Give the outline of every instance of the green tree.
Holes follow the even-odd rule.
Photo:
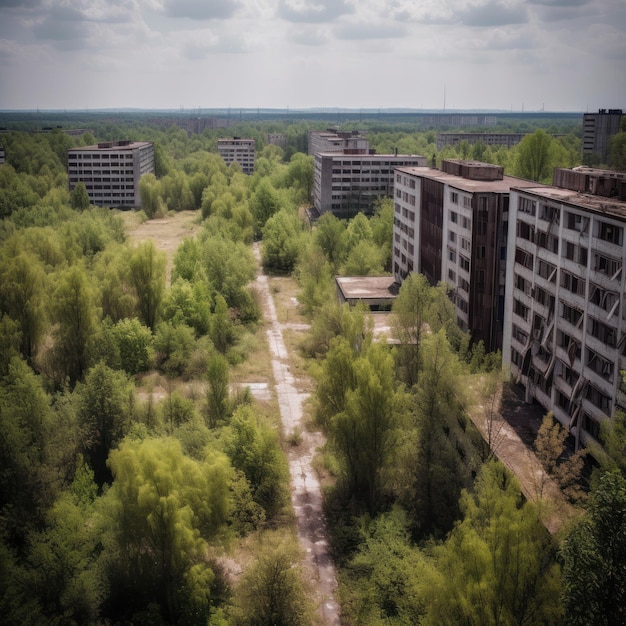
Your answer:
[[[47,282],[45,273],[41,263],[33,254],[22,252],[11,258],[0,258],[0,310],[18,323],[21,337],[20,351],[24,357],[30,360],[35,354],[43,336],[46,321],[45,308],[46,301],[45,292]]]
[[[208,384],[206,390],[206,406],[207,425],[211,428],[215,428],[220,424],[224,423],[230,412],[229,393],[229,382],[228,363],[222,354],[213,354],[210,359],[207,370],[207,378]]]
[[[72,209],[79,211],[83,211],[89,208],[90,202],[89,196],[85,184],[82,182],[80,182],[75,185],[70,194],[71,198],[71,203]]]
[[[145,174],[140,178],[139,185],[139,190],[141,202],[141,208],[149,219],[163,216],[167,209],[161,194],[161,186],[154,174]]]
[[[107,460],[110,452],[123,438],[130,426],[134,397],[134,387],[123,372],[115,371],[100,362],[87,372],[84,383],[77,386],[75,393],[78,399],[79,422],[82,429],[82,438],[85,454],[94,473],[96,483],[100,486],[111,481],[111,474],[107,466]]]
[[[285,209],[281,209],[267,220],[262,230],[263,236],[262,258],[264,267],[268,270],[284,273],[292,272],[297,262],[302,240],[302,225],[298,216],[295,212]]]
[[[433,533],[442,534],[449,531],[458,515],[458,499],[461,489],[469,484],[471,452],[468,448],[468,439],[463,430],[464,418],[459,400],[458,381],[459,366],[457,357],[452,352],[444,331],[440,330],[437,334],[427,336],[423,341],[423,368],[415,392],[416,411],[415,415],[418,441],[413,462],[413,487],[409,490],[407,508],[413,512],[416,533],[423,536]]]
[[[623,171],[626,170],[626,131],[623,131],[611,137],[609,148],[609,163],[614,169]]]
[[[461,501],[464,519],[457,524],[447,540],[436,552],[438,579],[431,587],[430,609],[424,624],[448,625],[465,624],[479,626],[487,625],[560,624],[561,613],[558,599],[559,579],[558,567],[554,560],[554,548],[551,538],[541,522],[536,508],[531,502],[524,502],[517,481],[501,463],[493,461],[484,465],[477,479],[474,495],[464,492]]]
[[[153,331],[156,325],[165,287],[165,281],[166,259],[164,254],[158,252],[152,241],[146,241],[138,244],[129,261],[130,279],[138,299],[138,307],[143,323]]]
[[[563,562],[563,582],[562,593],[567,623],[576,626],[603,626],[626,624],[626,572],[624,566],[626,562],[626,480],[619,471],[610,471],[604,473],[597,481],[592,490],[585,516],[569,531],[561,550]]]
[[[314,173],[314,162],[313,157],[300,153],[294,153],[290,160],[286,175],[286,181],[288,186],[295,188],[298,200],[302,202],[310,202],[313,187]]]
[[[328,261],[334,269],[336,271],[344,261],[347,253],[347,239],[345,222],[341,221],[330,212],[325,212],[316,223],[314,234],[314,239],[318,246],[323,250],[327,257]]]
[[[225,299],[220,293],[215,297],[215,309],[210,319],[209,328],[209,335],[214,346],[222,354],[226,354],[227,349],[234,342],[234,331],[229,309]]]
[[[300,557],[297,545],[294,539],[286,539],[279,535],[265,537],[265,542],[252,565],[243,575],[237,587],[234,615],[235,624],[243,626],[307,626],[313,623],[313,617],[306,589],[302,581],[303,573],[299,565]]]
[[[256,223],[256,231],[260,233],[268,219],[280,210],[281,206],[279,194],[272,185],[268,178],[263,178],[250,198],[249,206]]]
[[[206,623],[209,614],[211,586],[215,576],[205,557],[209,542],[218,539],[228,518],[230,508],[229,487],[232,471],[225,456],[213,453],[200,462],[184,455],[179,442],[171,438],[126,441],[110,454],[110,467],[115,481],[98,503],[99,525],[104,549],[101,559],[110,590],[105,616],[114,621],[132,618],[133,614],[145,611],[151,604],[159,607],[163,619],[168,623]]]
[[[225,451],[235,468],[243,472],[249,482],[254,501],[264,509],[268,518],[277,514],[287,502],[287,493],[288,469],[280,445],[277,433],[247,406],[237,408],[231,419],[228,433],[224,438]]]
[[[543,182],[550,178],[552,173],[551,151],[553,139],[543,129],[538,129],[533,133],[525,136],[519,144],[517,150],[517,157],[515,167],[515,175],[531,180]]]
[[[353,365],[355,385],[346,391],[343,411],[333,416],[330,422],[329,435],[344,467],[348,492],[364,502],[371,515],[375,513],[379,504],[384,473],[388,468],[393,451],[398,439],[398,417],[394,407],[393,360],[386,347],[373,343],[364,355],[356,359]]]
[[[121,368],[129,375],[134,375],[146,370],[150,367],[152,343],[152,334],[149,329],[135,318],[131,319],[122,319],[113,326],[112,330],[112,334],[119,352]]]
[[[67,375],[72,385],[82,378],[90,363],[90,354],[98,320],[98,315],[94,290],[89,281],[86,271],[76,264],[64,272],[54,293],[53,300],[54,317],[57,323],[54,334],[55,338],[55,348],[59,365],[59,369]]]
[[[352,276],[373,276],[383,274],[384,254],[382,249],[372,241],[368,240],[361,240],[353,246],[349,253],[343,268],[343,273]]]

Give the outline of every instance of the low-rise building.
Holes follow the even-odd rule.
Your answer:
[[[227,165],[235,162],[239,163],[244,174],[254,174],[255,154],[255,139],[235,137],[231,139],[223,138],[218,140],[218,153]]]
[[[142,175],[155,172],[154,147],[152,142],[119,141],[115,142],[103,142],[93,145],[68,150],[68,169],[69,187],[71,191],[80,182],[84,183],[91,203],[95,205],[120,208],[140,208],[141,200],[139,189],[139,181]]]
[[[509,210],[509,237],[503,356],[504,366],[510,369],[511,376],[523,389],[527,401],[537,403],[550,412],[575,436],[576,446],[598,441],[601,423],[626,407],[621,371],[626,369],[626,279],[624,273],[626,250],[624,235],[626,224],[626,202],[617,196],[595,195],[588,192],[594,187],[603,189],[607,179],[614,181],[621,190],[626,182],[626,173],[609,175],[588,169],[556,172],[555,179],[562,185],[570,185],[570,189],[556,186],[512,189]]]
[[[324,153],[316,152],[314,158],[314,187],[313,192],[314,206],[320,215],[328,211],[341,218],[349,218],[360,212],[372,215],[378,198],[391,197],[393,193],[394,170],[399,167],[426,166],[426,158],[418,155],[349,154],[336,152]]]

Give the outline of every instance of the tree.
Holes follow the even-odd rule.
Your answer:
[[[325,253],[330,264],[336,271],[344,261],[347,253],[347,244],[346,227],[345,222],[340,220],[330,212],[325,212],[316,223],[314,234],[314,240]]]
[[[79,211],[83,211],[90,207],[90,201],[88,193],[85,184],[82,182],[78,182],[73,189],[70,194],[71,200],[70,199],[72,209]]]
[[[207,378],[208,384],[206,390],[206,396],[207,408],[206,412],[207,420],[207,425],[211,428],[215,428],[224,422],[228,416],[230,408],[229,403],[229,386],[228,363],[225,357],[220,354],[213,354],[210,359],[207,370]]]
[[[407,509],[412,511],[416,533],[422,536],[449,531],[458,515],[458,499],[462,488],[469,483],[471,456],[468,439],[464,431],[464,418],[458,397],[458,360],[451,350],[444,331],[440,330],[437,334],[428,336],[423,340],[424,364],[415,392],[415,402],[416,406],[415,425],[418,435],[418,442],[413,463],[413,485],[408,494]]]
[[[290,160],[286,175],[286,181],[288,186],[295,188],[299,201],[304,202],[310,202],[313,187],[314,173],[314,162],[313,157],[300,153],[294,153]]]
[[[112,334],[119,352],[121,368],[129,375],[134,375],[147,370],[150,366],[152,343],[152,335],[149,329],[135,318],[130,319],[122,319],[113,326],[112,330]]]
[[[426,278],[421,274],[410,274],[403,282],[396,300],[393,305],[393,313],[392,322],[393,336],[398,340],[399,344],[397,351],[397,365],[400,377],[409,387],[417,383],[421,366],[421,360],[420,351],[423,334],[428,325],[433,332],[438,332],[441,328],[445,328],[449,338],[458,328],[453,306],[447,297],[445,285],[441,284],[437,288],[430,287]]]
[[[533,133],[525,136],[519,144],[518,147],[515,169],[516,175],[530,180],[544,182],[551,176],[551,149],[553,140],[543,129],[538,129]]]
[[[346,390],[343,410],[330,419],[329,435],[345,469],[347,491],[363,501],[372,515],[377,511],[383,478],[399,435],[397,429],[399,423],[394,404],[393,371],[393,360],[386,347],[379,344],[372,344],[364,355],[356,359],[353,365],[354,387]]]
[[[580,502],[585,496],[580,483],[584,462],[585,450],[580,450],[563,458],[566,449],[565,442],[569,432],[553,419],[552,411],[545,415],[535,441],[535,450],[538,458],[548,475],[552,477],[567,498],[574,502]]]
[[[265,537],[265,542],[252,565],[243,575],[236,591],[235,624],[242,626],[307,626],[312,624],[311,606],[302,579],[303,573],[298,563],[300,559],[297,544],[293,539],[286,539],[278,534]]]
[[[227,349],[234,342],[234,333],[233,324],[225,298],[219,293],[215,299],[215,309],[210,318],[209,327],[209,335],[214,346],[222,355],[226,354]]]
[[[374,276],[382,274],[384,260],[383,256],[384,252],[373,241],[367,240],[361,240],[353,246],[349,253],[343,268],[343,274],[354,276]]]
[[[74,265],[64,272],[54,293],[53,302],[54,317],[57,323],[54,334],[55,338],[55,348],[60,367],[69,378],[70,384],[74,384],[81,379],[90,362],[91,343],[95,333],[98,317],[95,301],[95,294],[84,269],[78,265]]]
[[[79,406],[78,412],[84,450],[94,474],[96,483],[100,486],[111,481],[111,474],[107,466],[107,461],[110,451],[118,444],[129,429],[134,399],[134,387],[123,372],[115,371],[100,362],[86,373],[84,384],[79,385],[75,390]]]
[[[626,170],[626,131],[622,131],[611,137],[609,147],[609,163],[614,169],[623,171]]]
[[[288,273],[292,272],[297,262],[302,240],[302,225],[298,216],[295,212],[285,209],[281,209],[267,220],[262,230],[263,234],[263,241],[262,256],[264,268],[268,270],[283,273]]]
[[[23,251],[12,258],[3,258],[0,262],[0,310],[18,323],[21,336],[20,350],[23,356],[29,360],[33,358],[41,341],[44,331],[46,318],[45,311],[45,302],[46,276],[41,263],[34,255]]]
[[[259,234],[269,218],[280,210],[280,200],[278,192],[274,188],[268,178],[263,178],[250,198],[249,205],[256,222],[256,230]]]
[[[568,534],[561,549],[563,564],[563,581],[562,594],[567,623],[576,626],[604,626],[626,624],[626,571],[624,565],[626,561],[626,480],[618,470],[604,473],[597,481],[592,490],[585,516],[575,524]]]
[[[479,626],[487,624],[510,626],[525,624],[559,624],[561,615],[558,599],[559,577],[551,538],[541,522],[536,508],[531,502],[524,502],[517,481],[500,462],[492,461],[484,465],[476,481],[474,495],[464,491],[461,500],[463,520],[455,526],[446,542],[435,551],[438,579],[432,583],[429,612],[423,624],[449,625],[464,624]]]
[[[165,286],[166,259],[164,254],[157,251],[152,240],[144,242],[140,242],[129,260],[130,279],[137,295],[140,315],[145,325],[154,332]]]
[[[110,454],[110,468],[115,481],[98,503],[99,524],[104,550],[100,560],[107,576],[110,592],[104,615],[113,621],[132,618],[133,614],[147,609],[151,604],[160,607],[161,617],[168,623],[206,623],[209,611],[211,586],[215,576],[206,558],[208,543],[219,538],[230,511],[229,488],[232,471],[225,456],[213,453],[200,462],[185,456],[178,441],[171,438],[126,441]]]
[[[139,190],[141,202],[141,208],[149,219],[163,216],[167,210],[161,194],[161,186],[154,174],[149,173],[142,176],[139,182]]]
[[[241,406],[233,414],[228,431],[224,438],[224,449],[234,467],[245,475],[249,483],[254,501],[263,508],[268,518],[277,514],[287,502],[287,493],[288,469],[280,445],[277,433],[248,406]]]

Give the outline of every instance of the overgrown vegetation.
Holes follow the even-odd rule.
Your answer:
[[[197,210],[200,232],[177,248],[168,284],[164,254],[153,243],[130,245],[119,213],[86,205],[82,190],[69,194],[64,156],[71,145],[94,143],[95,136],[69,137],[58,131],[37,135],[13,132],[2,136],[9,162],[0,169],[0,377],[0,606],[4,621],[14,623],[312,624],[315,620],[289,513],[288,474],[274,405],[230,390],[230,373],[245,362],[259,327],[260,307],[251,284],[256,268],[250,244],[261,237],[262,263],[268,272],[293,275],[300,285],[299,306],[312,322],[300,352],[317,384],[313,399],[316,425],[328,436],[323,458],[330,481],[325,495],[339,577],[344,624],[498,624],[623,623],[625,584],[618,565],[624,562],[624,422],[620,419],[605,434],[607,455],[594,476],[587,512],[565,537],[550,537],[541,523],[538,507],[524,500],[517,482],[492,456],[467,416],[468,404],[460,380],[498,370],[499,358],[458,330],[445,286],[431,286],[419,275],[404,282],[392,313],[393,344],[375,339],[367,312],[335,302],[335,274],[375,275],[391,271],[393,202],[381,200],[374,216],[341,221],[326,213],[311,230],[299,212],[312,193],[312,158],[305,156],[307,123],[287,126],[287,150],[265,145],[263,123],[233,129],[258,140],[256,174],[244,177],[237,165],[227,167],[215,153],[217,130],[190,137],[183,130],[98,122],[93,130],[98,139],[147,139],[156,141],[157,173],[140,181],[145,219],[183,210]],[[520,174],[525,146],[509,150],[463,145],[436,153],[434,132],[370,126],[370,144],[380,152],[400,151],[430,156],[479,158]],[[581,459],[562,457],[564,432],[547,419],[537,449],[572,501],[581,497],[570,479]],[[580,129],[545,127],[550,165],[573,165],[579,161]],[[485,403],[492,402],[496,392],[486,384]]]

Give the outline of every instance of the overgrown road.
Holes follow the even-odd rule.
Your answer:
[[[327,527],[323,507],[321,487],[312,463],[316,450],[323,442],[321,434],[307,432],[302,423],[302,408],[306,395],[298,391],[289,366],[288,355],[282,335],[283,328],[290,325],[279,323],[268,281],[261,268],[259,244],[255,244],[254,250],[259,268],[256,283],[263,305],[273,372],[283,430],[288,439],[294,432],[299,433],[300,444],[289,449],[288,458],[291,480],[291,498],[297,525],[299,541],[305,553],[305,570],[313,587],[318,605],[317,610],[322,624],[329,626],[340,625],[339,608],[335,598],[337,583],[336,573],[328,539]]]

